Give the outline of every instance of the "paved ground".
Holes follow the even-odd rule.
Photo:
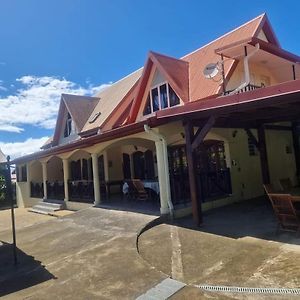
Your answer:
[[[16,228],[17,230],[23,228],[30,226],[34,224],[43,222],[54,219],[54,217],[46,215],[36,214],[35,214],[28,212],[28,209],[22,208],[16,208],[14,209],[15,215],[15,220]],[[10,230],[11,230],[11,211],[10,209],[6,209],[4,210],[0,210],[0,232],[3,231]],[[2,238],[0,233],[0,240]]]
[[[142,234],[139,240],[139,248],[141,256],[153,266],[176,279],[191,285],[201,284],[235,286],[255,287],[300,288],[300,238],[295,237],[295,234],[274,234],[276,226],[272,213],[264,203],[256,203],[255,207],[245,203],[212,211],[205,215],[205,224],[201,229],[189,228],[189,220],[182,220],[177,226],[165,224],[157,226]],[[285,296],[270,296],[242,294],[216,294],[207,292],[188,286],[175,295],[170,299],[201,299],[205,298],[226,299],[283,299]]]
[[[128,212],[113,211],[97,208],[90,208],[62,218],[51,218],[46,221],[18,230],[18,252],[20,259],[20,263],[17,268],[11,268],[11,261],[10,246],[4,243],[0,248],[0,294],[6,299],[118,299],[134,299],[165,278],[166,276],[152,268],[140,257],[136,250],[136,235],[138,230],[155,217]],[[10,230],[0,231],[1,240],[5,242],[10,241]],[[33,218],[38,216],[32,213]]]

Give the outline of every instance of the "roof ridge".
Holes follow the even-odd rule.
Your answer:
[[[236,31],[243,27],[260,18],[264,19],[262,18],[267,15],[266,14],[264,11],[264,13],[248,21],[228,32],[206,44],[195,50],[181,57],[181,59],[182,59],[190,55],[195,53],[200,50],[223,38]]]
[[[188,63],[187,61],[180,58],[178,58],[164,54],[150,50],[149,53],[150,54],[155,55],[153,56],[158,55],[169,59],[173,59],[174,60],[183,62]]]
[[[96,100],[97,99],[99,99],[99,97],[93,96],[84,95],[72,94],[66,93],[62,93],[61,95],[64,99],[64,96],[80,97],[83,98],[92,98]]]

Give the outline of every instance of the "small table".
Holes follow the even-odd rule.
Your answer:
[[[144,187],[152,190],[153,190],[158,196],[160,192],[159,188],[159,184],[158,181],[152,181],[144,180],[142,181],[144,186]]]
[[[149,181],[146,180],[142,181],[142,182],[145,188],[146,188],[153,190],[158,196],[159,194],[159,185],[158,181]],[[127,182],[125,182],[122,187],[123,194],[127,194],[129,190],[129,186],[128,186]]]

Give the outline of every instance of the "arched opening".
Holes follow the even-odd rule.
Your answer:
[[[30,197],[35,198],[43,198],[44,196],[43,181],[42,166],[41,162],[37,161],[35,161],[30,164],[29,164],[30,184]]]
[[[92,164],[92,159],[90,153],[86,151],[82,150],[78,150],[71,155],[68,160],[69,176],[68,182],[69,200],[71,201],[75,201],[93,203],[94,201],[93,171]]]
[[[103,182],[100,177],[101,187],[101,202],[111,205],[115,205],[125,209],[140,210],[159,211],[159,190],[158,175],[155,149],[155,143],[151,140],[139,138],[131,138],[118,141],[110,145],[100,153],[104,155],[99,157],[99,174],[105,177]]]
[[[207,139],[195,150],[195,168],[197,175],[197,183],[198,187],[201,192],[203,201],[208,201],[227,196],[232,193],[230,171],[227,165],[227,161],[225,147],[225,143],[223,140]],[[187,160],[186,155],[186,145],[177,145],[175,146],[169,147],[169,158],[170,176],[172,199],[175,205],[188,203],[190,200],[190,192]]]
[[[64,181],[63,166],[62,159],[56,156],[52,156],[47,163],[47,197],[48,199],[59,200],[63,200],[65,196],[64,193]]]

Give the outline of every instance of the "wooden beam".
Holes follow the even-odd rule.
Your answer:
[[[194,138],[192,142],[192,151],[194,151],[203,141],[205,137],[210,130],[213,126],[215,122],[215,117],[211,115],[205,123],[203,127],[198,129]]]
[[[192,207],[193,219],[197,226],[200,226],[202,223],[202,213],[201,202],[202,202],[200,198],[201,192],[198,195],[196,174],[194,157],[194,153],[192,149],[192,143],[194,139],[194,129],[193,125],[189,122],[187,122],[184,126],[185,130],[186,146],[186,151],[188,167],[189,180],[190,192]]]
[[[291,126],[277,125],[269,124],[271,125],[267,124],[265,125],[264,126],[266,130],[271,130],[286,131],[292,131],[292,127]]]
[[[262,173],[263,183],[265,184],[269,184],[270,182],[270,178],[268,160],[266,144],[265,131],[265,130],[263,126],[260,126],[257,131],[258,135],[258,140],[260,156],[261,167]]]
[[[254,136],[252,132],[249,128],[245,128],[244,130],[245,130],[248,136],[248,137],[251,141],[256,147],[259,151],[260,150],[259,147],[259,143],[255,136]]]

